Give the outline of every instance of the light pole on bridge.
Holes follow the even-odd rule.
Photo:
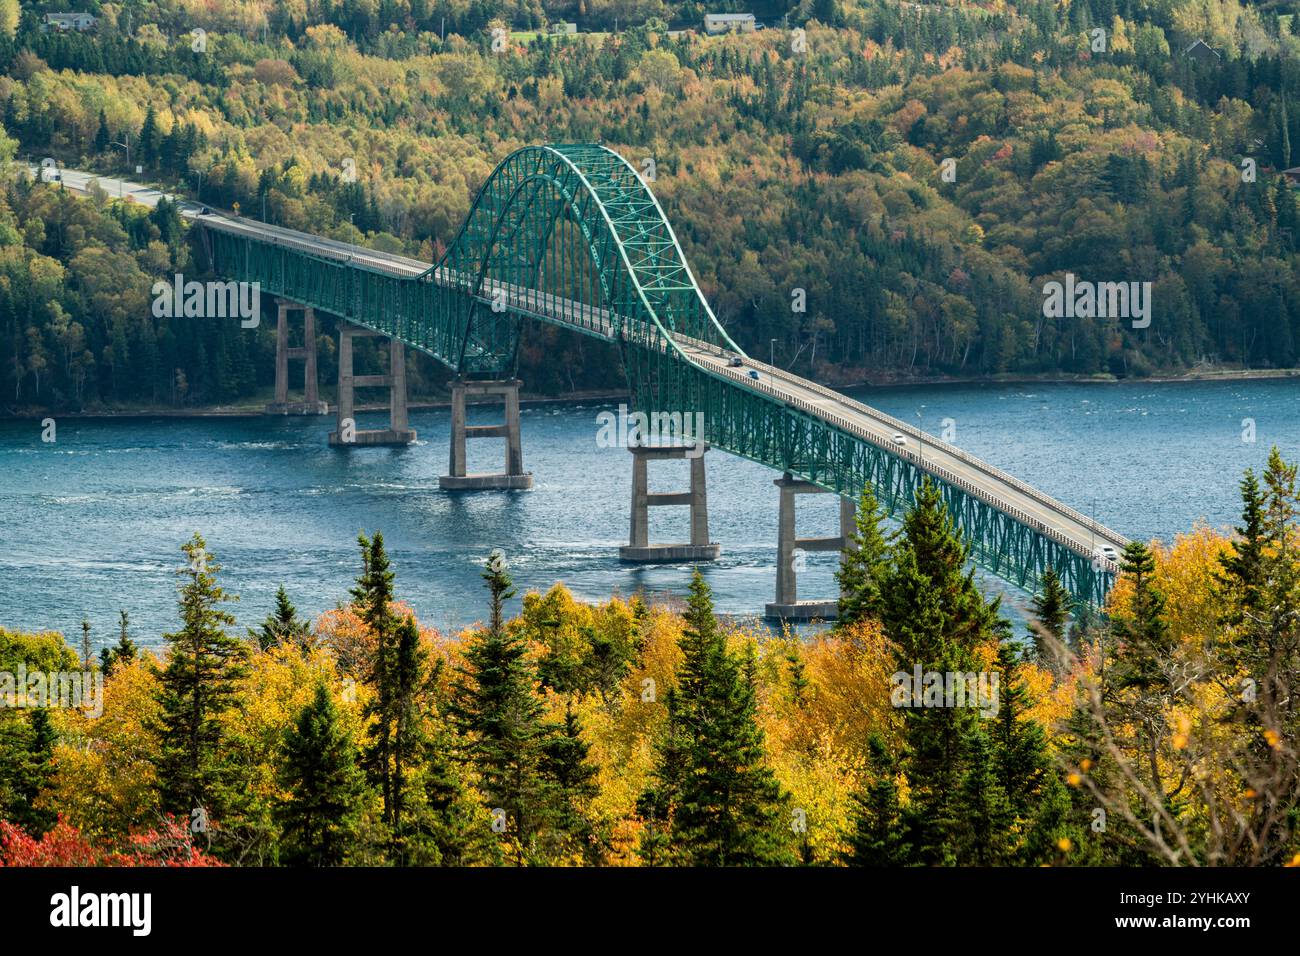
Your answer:
[[[918,436],[919,460],[922,470],[924,465],[924,441],[923,420],[923,411],[926,405],[921,405],[916,412],[916,416],[918,420]]]

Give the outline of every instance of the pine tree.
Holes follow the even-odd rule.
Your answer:
[[[24,712],[0,713],[0,820],[6,820],[23,828],[30,835],[41,835],[56,822],[56,813],[50,809],[37,808],[38,797],[49,785],[53,777],[52,761],[56,735],[49,713],[45,708],[33,708]]]
[[[91,625],[88,619],[84,615],[81,623],[82,635],[82,645],[81,664],[86,670],[90,670],[93,664],[93,660],[90,635],[91,631]]]
[[[1038,661],[1050,666],[1057,662],[1052,648],[1064,646],[1067,636],[1067,627],[1071,618],[1072,598],[1061,582],[1055,569],[1048,567],[1042,575],[1039,592],[1031,600],[1034,618],[1030,628]]]
[[[677,689],[671,686],[664,695],[666,717],[664,729],[656,743],[654,771],[649,784],[638,796],[636,803],[637,816],[643,821],[644,827],[638,846],[638,854],[644,864],[650,866],[670,865],[674,860],[671,826],[673,810],[683,788],[687,770],[686,750],[687,746],[686,727],[680,716],[681,706]]]
[[[806,670],[804,662],[798,650],[793,650],[785,656],[790,666],[790,692],[792,702],[799,708],[803,708],[807,702],[807,695],[810,683],[806,676]]]
[[[157,760],[160,801],[164,810],[189,817],[196,808],[219,813],[228,772],[221,762],[221,714],[233,706],[238,684],[246,672],[247,646],[224,630],[235,623],[234,617],[221,606],[232,599],[216,581],[220,568],[197,532],[182,549],[189,563],[178,571],[181,630],[163,636],[168,648],[167,663],[160,675],[160,745]]]
[[[370,721],[368,732],[370,742],[365,749],[363,762],[372,782],[378,786],[382,795],[384,821],[391,827],[395,824],[399,796],[395,790],[393,754],[398,718],[397,660],[399,638],[397,621],[392,609],[394,594],[394,576],[384,547],[382,533],[377,531],[371,540],[361,533],[358,538],[362,554],[363,570],[351,592],[357,612],[374,637],[375,652],[372,666],[365,679],[374,692],[366,708],[366,716]]]
[[[881,585],[888,563],[890,541],[883,531],[884,516],[869,485],[864,485],[855,514],[855,528],[836,576],[840,591],[838,604],[837,627],[843,628],[861,619],[878,617],[881,605]]]
[[[101,154],[106,152],[111,144],[111,135],[109,130],[105,111],[102,108],[99,113],[98,122],[98,127],[94,142],[94,146],[95,152]]]
[[[676,685],[667,736],[657,749],[653,789],[658,807],[668,807],[670,850],[665,861],[686,865],[773,865],[794,862],[783,815],[789,800],[766,763],[763,734],[756,722],[755,661],[751,655],[742,660],[731,654],[714,615],[710,589],[697,569],[692,579],[681,647],[684,656],[676,676]]]
[[[580,723],[570,701],[566,707],[564,724],[553,731],[544,747],[541,771],[554,787],[557,804],[555,820],[556,829],[566,845],[560,852],[570,848],[580,854],[585,865],[597,865],[602,859],[602,842],[589,816],[590,803],[600,793],[596,780],[598,768],[589,761],[589,745],[582,739]]]
[[[869,740],[868,773],[864,787],[853,794],[852,831],[848,837],[848,848],[844,855],[844,863],[857,866],[903,866],[910,862],[910,846],[907,842],[899,793],[896,781],[898,767],[881,738],[873,734]]]
[[[991,758],[993,749],[983,728],[977,725],[967,740],[968,759],[960,790],[959,810],[958,861],[969,865],[988,866],[1004,864],[1010,861],[1012,850],[1012,826],[1015,816]]]
[[[277,589],[275,608],[256,632],[249,632],[262,651],[286,643],[304,646],[310,641],[310,624],[300,619],[283,585]]]
[[[284,862],[313,866],[336,866],[345,862],[349,845],[354,841],[364,797],[365,786],[357,748],[342,725],[338,710],[326,684],[322,681],[317,686],[313,700],[299,714],[294,724],[285,734],[280,784],[290,796],[276,810],[283,835],[281,843]]]
[[[1031,864],[1041,861],[1031,857],[1035,826],[1056,826],[1043,802],[1051,796],[1054,781],[1059,782],[1043,725],[1025,715],[1031,704],[1030,694],[1025,684],[1020,652],[1008,637],[998,647],[999,685],[997,691],[997,714],[984,722],[991,746],[995,776],[1005,796],[1015,832],[1021,835],[1020,842],[1007,841],[1008,862]]]
[[[1262,598],[1259,609],[1248,615],[1247,639],[1242,657],[1245,668],[1258,685],[1259,714],[1271,713],[1277,725],[1270,728],[1284,739],[1293,739],[1300,730],[1300,709],[1294,693],[1294,675],[1300,671],[1300,622],[1295,609],[1300,606],[1300,495],[1297,491],[1299,467],[1284,460],[1277,448],[1273,446],[1263,476],[1263,536],[1267,544],[1264,552]]]
[[[124,609],[120,611],[118,644],[113,647],[101,649],[101,667],[106,679],[117,666],[131,663],[137,658],[138,650],[135,644],[129,635],[129,619],[128,612]]]
[[[418,794],[422,804],[419,808],[408,806],[403,832],[407,857],[412,865],[468,866],[500,863],[500,848],[490,828],[487,812],[466,780],[462,767],[453,757],[456,745],[454,734],[439,721],[422,741],[422,751],[416,763],[416,776],[412,781],[412,795]]]
[[[1281,169],[1291,168],[1291,147],[1289,129],[1289,121],[1286,96],[1284,92],[1281,97],[1280,122]]]
[[[418,626],[414,616],[406,615],[398,625],[393,673],[395,722],[392,745],[392,789],[394,797],[393,826],[401,838],[403,825],[403,814],[407,801],[408,777],[411,768],[422,749],[425,737],[424,722],[424,695],[426,675],[426,654],[420,643]]]
[[[1229,610],[1224,624],[1241,625],[1246,617],[1259,612],[1265,580],[1264,576],[1265,550],[1267,545],[1265,527],[1265,499],[1254,471],[1247,468],[1239,485],[1242,502],[1242,524],[1235,529],[1237,535],[1230,550],[1220,555],[1221,572],[1219,578],[1220,592],[1229,600]]]
[[[489,808],[504,811],[508,830],[514,840],[516,861],[523,863],[535,850],[536,837],[548,826],[550,793],[539,768],[549,735],[543,721],[544,708],[536,693],[537,675],[523,638],[504,623],[504,603],[514,593],[504,561],[495,551],[482,575],[490,593],[490,625],[468,645],[454,684],[454,698],[450,714],[466,741],[464,752],[478,773],[481,790]]]
[[[894,643],[896,671],[910,676],[918,665],[924,674],[968,673],[975,670],[975,647],[992,639],[998,628],[997,601],[987,603],[974,585],[973,570],[967,570],[969,550],[955,526],[937,487],[927,479],[917,492],[915,505],[905,518],[882,589],[882,622],[886,635]],[[899,760],[912,793],[904,816],[916,862],[928,865],[949,865],[956,862],[959,849],[958,790],[962,782],[966,743],[979,719],[973,707],[902,707],[904,748]],[[920,695],[921,688],[912,688],[912,695]]]
[[[1155,559],[1146,544],[1135,541],[1126,546],[1121,563],[1121,572],[1132,577],[1134,590],[1130,608],[1113,616],[1111,632],[1122,643],[1115,668],[1119,688],[1134,687],[1144,692],[1155,692],[1169,689],[1169,679],[1164,666],[1171,660],[1174,643],[1164,616],[1166,599],[1154,583]]]
[[[156,112],[152,104],[147,109],[146,116],[139,135],[139,155],[143,164],[149,166],[153,165],[157,157],[159,142],[159,133]]]

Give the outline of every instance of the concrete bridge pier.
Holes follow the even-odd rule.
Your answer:
[[[814,620],[833,620],[837,615],[837,600],[797,600],[797,574],[802,565],[804,554],[811,551],[838,551],[842,553],[848,548],[855,528],[856,505],[849,499],[840,497],[840,536],[819,538],[798,538],[796,534],[796,495],[828,493],[826,489],[807,481],[796,479],[787,473],[773,482],[780,490],[776,583],[775,601],[766,605],[765,613],[768,618],[799,622]]]
[[[318,398],[316,330],[314,308],[280,298],[278,303],[276,360],[275,401],[265,406],[265,414],[294,415],[322,415],[328,413],[328,405]],[[290,402],[289,397],[289,375],[288,364],[290,359],[304,359],[304,399],[300,402]],[[303,315],[303,346],[289,348],[289,315],[290,311],[301,311]]]
[[[708,445],[667,447],[639,446],[630,448],[633,458],[630,535],[629,544],[619,548],[620,561],[646,563],[713,561],[719,557],[720,545],[709,541],[706,482],[703,455]],[[691,541],[687,544],[648,544],[649,507],[673,505],[690,507]],[[649,493],[648,488],[648,465],[650,461],[681,459],[690,458],[690,490],[678,493]]]
[[[456,379],[451,383],[452,419],[449,474],[439,478],[440,489],[455,491],[488,490],[527,490],[532,488],[532,474],[523,470],[519,396],[521,383],[518,379],[489,381]],[[466,443],[469,438],[504,438],[506,442],[505,473],[487,473],[467,474]],[[504,407],[504,423],[497,425],[469,426],[466,422],[467,396],[485,397],[490,400],[500,399]]]
[[[415,441],[416,433],[408,424],[405,366],[405,345],[395,337],[390,339],[389,373],[378,375],[355,375],[353,371],[353,339],[360,337],[382,336],[381,333],[341,321],[339,331],[337,419],[336,430],[329,435],[329,444],[334,447],[407,445]],[[355,416],[355,389],[388,387],[390,395],[390,423],[387,429],[357,430]]]

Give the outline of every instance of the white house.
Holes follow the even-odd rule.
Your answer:
[[[70,13],[48,13],[43,16],[42,30],[47,32],[51,30],[65,31],[74,30],[82,32],[92,30],[97,22],[97,18],[89,13],[78,12]]]
[[[755,30],[756,24],[754,15],[750,13],[723,13],[719,14],[706,14],[704,20],[704,29],[707,34],[715,35],[730,32],[751,32]]]

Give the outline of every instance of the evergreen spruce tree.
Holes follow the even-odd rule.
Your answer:
[[[98,122],[98,127],[94,142],[94,148],[96,153],[105,153],[108,149],[111,143],[111,135],[109,130],[105,111],[102,108],[99,113]]]
[[[157,158],[159,142],[159,133],[156,112],[152,104],[148,108],[139,136],[138,145],[138,154],[143,165],[153,166]]]
[[[840,591],[838,604],[837,627],[845,627],[861,619],[879,616],[881,605],[881,584],[888,565],[890,540],[883,530],[884,516],[869,485],[864,485],[855,514],[855,528],[836,576]]]
[[[189,562],[178,571],[181,630],[163,635],[168,648],[167,662],[160,675],[160,748],[156,759],[161,806],[188,819],[194,810],[201,808],[210,814],[219,814],[228,773],[221,760],[222,732],[219,717],[233,705],[238,683],[244,675],[247,646],[225,632],[234,622],[234,617],[221,606],[232,599],[216,581],[220,568],[197,532],[182,549]]]
[[[806,668],[802,657],[798,650],[793,650],[785,656],[790,666],[790,689],[792,702],[799,708],[803,708],[807,702],[807,695],[810,683],[806,676]]]
[[[466,780],[461,764],[453,758],[456,745],[454,734],[442,722],[435,722],[433,731],[424,736],[411,791],[419,794],[423,805],[417,809],[408,807],[403,833],[409,861],[414,865],[467,866],[496,864],[502,860],[499,845],[490,828],[490,818]]]
[[[1140,865],[1150,862],[1132,853],[1131,826],[1125,821],[1107,821],[1105,827],[1097,815],[1096,801],[1086,789],[1067,787],[1059,773],[1051,772],[1044,777],[1042,790],[1034,815],[1027,828],[1020,856],[1020,864],[1025,866],[1060,865],[1087,866],[1120,865]],[[1110,834],[1122,834],[1129,846],[1119,849]]]
[[[9,713],[0,710],[0,820],[6,820],[23,828],[29,835],[38,836],[48,830],[57,819],[54,810],[37,808],[37,799],[49,785],[53,776],[52,758],[56,735],[48,711],[42,707]]]
[[[898,767],[881,738],[873,734],[868,742],[869,754],[864,787],[853,794],[852,831],[848,838],[848,848],[844,855],[844,863],[856,866],[902,866],[910,863],[910,846],[907,842],[897,781]]]
[[[1260,608],[1247,616],[1247,639],[1241,658],[1243,666],[1258,686],[1258,713],[1252,720],[1259,720],[1261,714],[1271,714],[1276,725],[1271,729],[1285,740],[1294,740],[1300,733],[1300,707],[1295,698],[1295,675],[1300,672],[1300,618],[1295,610],[1300,606],[1300,495],[1297,491],[1298,466],[1283,459],[1278,449],[1273,447],[1263,477],[1263,531],[1267,546],[1264,553]]]
[[[384,547],[382,533],[377,531],[371,539],[360,533],[358,540],[362,554],[363,570],[351,592],[357,612],[374,637],[375,649],[373,664],[365,679],[375,691],[366,706],[366,716],[371,722],[368,730],[369,742],[365,749],[363,764],[371,780],[382,793],[384,822],[391,828],[395,825],[399,797],[395,790],[393,757],[398,718],[397,662],[399,625],[392,608],[394,596],[394,576]]]
[[[638,846],[638,854],[644,864],[650,866],[670,866],[675,860],[671,829],[672,814],[683,788],[687,770],[686,750],[687,746],[686,726],[680,715],[681,705],[677,689],[671,686],[664,695],[666,718],[663,731],[656,743],[654,770],[649,785],[637,796],[636,813],[645,825]]]
[[[1071,616],[1072,598],[1061,582],[1056,570],[1049,567],[1044,572],[1041,579],[1039,592],[1033,597],[1031,603],[1034,619],[1030,629],[1034,642],[1036,659],[1047,666],[1055,667],[1057,660],[1051,648],[1055,646],[1064,646],[1067,639],[1067,629]]]
[[[84,615],[81,623],[82,637],[82,643],[81,666],[87,670],[91,669],[93,662],[91,639],[90,637],[91,629],[91,625],[88,619]]]
[[[523,638],[504,624],[504,602],[515,593],[501,553],[493,552],[482,575],[490,592],[490,624],[465,650],[465,660],[456,677],[450,715],[466,741],[463,751],[478,773],[480,789],[490,809],[504,811],[509,835],[514,839],[516,860],[522,863],[536,852],[536,838],[548,825],[550,791],[539,769],[548,739],[542,703],[535,691],[537,675]]]
[[[980,644],[993,639],[998,626],[997,601],[987,603],[974,585],[973,570],[967,570],[968,547],[961,538],[936,486],[927,479],[917,492],[916,504],[903,521],[902,535],[894,547],[894,560],[882,587],[882,621],[886,635],[894,643],[896,670],[911,677],[918,665],[923,674],[969,673],[976,670],[974,650]],[[948,866],[956,862],[959,846],[958,790],[962,783],[966,742],[980,718],[973,707],[921,706],[924,688],[909,688],[913,706],[902,706],[904,750],[899,759],[911,792],[905,815],[916,863]]]
[[[129,618],[128,613],[125,609],[119,611],[119,639],[117,645],[101,649],[101,667],[106,679],[117,666],[131,663],[137,658],[138,649],[129,635]]]
[[[1230,607],[1224,624],[1241,625],[1247,616],[1257,614],[1260,608],[1264,578],[1265,551],[1267,544],[1265,528],[1265,499],[1254,471],[1247,468],[1239,485],[1242,504],[1242,524],[1235,529],[1237,536],[1230,550],[1220,555],[1221,572],[1219,578],[1221,591],[1228,600]]]
[[[283,585],[277,589],[275,608],[263,623],[258,631],[250,633],[260,649],[265,651],[281,644],[287,643],[304,646],[310,641],[310,624],[300,619]]]
[[[657,748],[653,785],[656,808],[667,808],[670,851],[662,861],[694,866],[774,865],[794,862],[784,815],[789,800],[766,763],[763,735],[756,722],[755,658],[738,659],[727,650],[726,640],[714,616],[710,589],[697,570],[692,579],[681,647],[684,656],[678,670],[667,735]]]
[[[392,789],[394,797],[393,824],[400,840],[403,836],[403,813],[407,803],[408,776],[424,745],[426,654],[421,645],[417,622],[413,616],[408,615],[400,621],[397,629],[393,679],[395,721],[392,745]]]
[[[1001,865],[1011,862],[1014,813],[992,761],[993,748],[983,728],[977,724],[966,740],[968,756],[960,789],[958,846],[957,859],[961,864],[985,866]]]
[[[1121,564],[1121,572],[1132,577],[1134,590],[1131,606],[1127,613],[1114,615],[1111,626],[1112,635],[1121,643],[1115,668],[1119,688],[1135,687],[1144,692],[1168,690],[1170,681],[1164,667],[1171,659],[1174,643],[1164,616],[1166,598],[1154,583],[1155,559],[1146,544],[1135,541],[1126,545]]]
[[[562,854],[572,851],[578,853],[586,865],[598,865],[602,858],[602,840],[589,816],[590,803],[600,793],[596,779],[599,769],[589,761],[589,745],[582,739],[580,723],[570,701],[566,708],[564,724],[553,731],[544,747],[541,768],[542,774],[553,784],[556,800],[555,828],[564,846],[557,849]]]
[[[364,775],[360,769],[358,751],[342,725],[338,709],[324,681],[317,685],[313,700],[299,714],[294,724],[285,734],[280,784],[290,796],[277,809],[277,818],[282,830],[282,860],[287,863],[311,866],[337,866],[345,862],[350,844],[354,841],[365,792]]]

